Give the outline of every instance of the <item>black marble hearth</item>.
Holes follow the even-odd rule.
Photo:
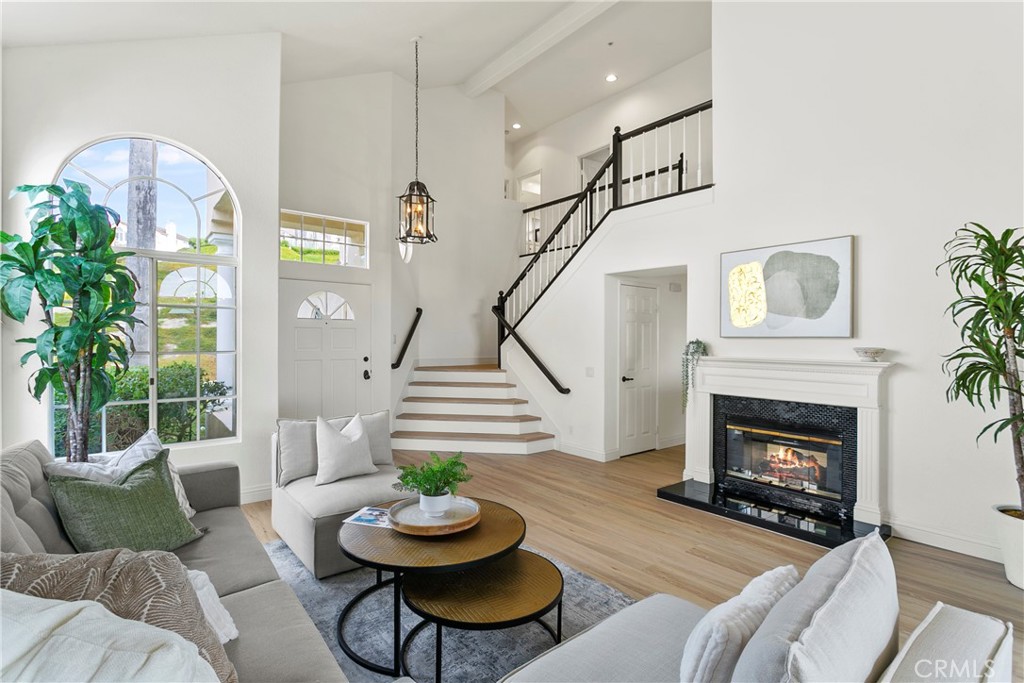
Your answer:
[[[885,539],[891,535],[891,527],[887,525],[878,526],[849,519],[839,522],[817,518],[803,511],[787,509],[780,506],[772,506],[731,497],[716,491],[713,485],[695,481],[691,479],[660,488],[657,494],[659,498],[692,507],[826,547],[833,548],[855,538],[869,534],[877,528]]]

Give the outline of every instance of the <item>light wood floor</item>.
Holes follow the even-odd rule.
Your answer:
[[[658,592],[672,593],[708,608],[733,596],[753,577],[780,564],[795,564],[802,574],[826,549],[656,498],[657,488],[680,481],[685,451],[679,447],[632,456],[608,463],[599,463],[554,451],[529,456],[465,455],[474,479],[462,487],[458,493],[498,501],[516,509],[527,521],[526,543],[552,555],[637,599]],[[1001,565],[901,539],[891,539],[888,544],[896,566],[901,608],[900,628],[903,641],[938,600],[1013,622],[1015,634],[1015,672],[1024,673],[1024,593],[1006,582]],[[270,525],[270,502],[266,501],[243,506],[251,524],[263,542],[277,538]],[[425,460],[425,452],[395,451],[398,465]]]

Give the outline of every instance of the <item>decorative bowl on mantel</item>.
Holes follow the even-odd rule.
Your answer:
[[[857,354],[862,362],[878,362],[879,358],[885,353],[886,349],[882,347],[855,347],[854,350]]]

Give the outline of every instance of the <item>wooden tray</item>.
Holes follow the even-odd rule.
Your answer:
[[[480,506],[470,498],[454,496],[451,508],[441,517],[429,517],[420,510],[418,498],[407,499],[392,506],[389,510],[388,518],[393,529],[404,534],[423,536],[432,536],[452,534],[471,528],[480,521]]]

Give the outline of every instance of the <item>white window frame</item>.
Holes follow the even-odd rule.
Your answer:
[[[302,260],[302,254],[300,250],[300,261],[289,261],[280,258],[280,251],[278,254],[280,263],[294,263],[306,265],[322,265],[334,267],[354,268],[360,270],[370,270],[371,266],[370,239],[370,223],[366,221],[311,212],[295,210],[281,207],[279,211],[279,241],[285,237],[280,233],[284,228],[280,224],[280,216],[287,213],[301,218],[306,217],[319,219],[324,221],[328,220],[362,225],[364,229],[365,241],[363,247],[365,251],[365,266],[346,263],[342,263],[339,257],[339,264],[329,264],[324,261],[320,263]],[[321,244],[326,248],[326,240],[321,240]]]

